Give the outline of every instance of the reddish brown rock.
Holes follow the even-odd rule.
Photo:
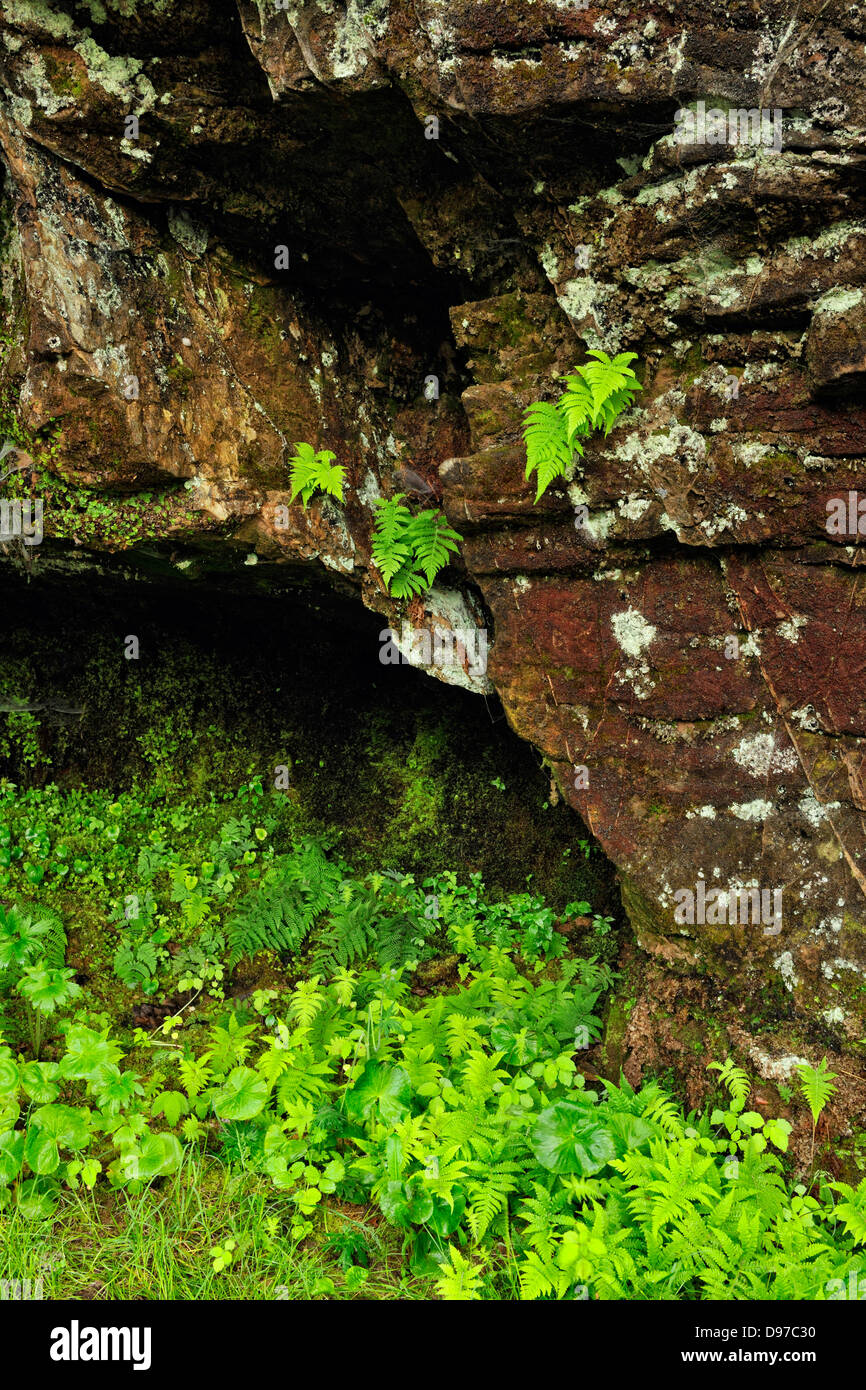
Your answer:
[[[617,866],[645,965],[625,1055],[631,1072],[698,1054],[681,1042],[692,1002],[699,1032],[714,998],[756,997],[790,1020],[789,1052],[815,1056],[829,1039],[850,1053],[863,1037],[866,959],[864,626],[858,499],[866,498],[864,92],[862,19],[843,3],[730,7],[721,21],[704,6],[532,3],[295,4],[288,10],[204,0],[131,9],[124,0],[45,6],[7,0],[0,123],[9,231],[4,244],[5,383],[31,436],[58,431],[50,467],[104,497],[187,481],[191,513],[184,544],[274,563],[322,566],[392,625],[491,627],[490,676],[514,728],[543,752],[560,787]],[[519,437],[524,406],[557,395],[559,377],[594,347],[638,352],[644,393],[607,439],[592,439],[578,470],[535,502]],[[464,536],[461,558],[412,606],[391,601],[369,556],[375,498],[401,490],[409,468]],[[696,102],[782,113],[782,148],[680,143],[677,110]],[[702,883],[731,893],[751,886],[782,894],[782,924],[677,920],[678,895]],[[347,468],[347,502],[288,506],[288,458],[299,439],[332,449]],[[731,1040],[771,1080],[776,1066],[758,1018]],[[844,499],[846,527],[828,527],[836,499]],[[465,669],[441,677],[487,689]],[[672,1025],[653,1043],[660,1008]]]

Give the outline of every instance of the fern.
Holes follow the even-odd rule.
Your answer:
[[[410,599],[421,595],[427,590],[428,586],[423,576],[414,565],[414,563],[409,563],[401,568],[392,580],[389,591],[392,597],[399,599]]]
[[[446,1301],[467,1301],[480,1299],[483,1282],[483,1273],[480,1267],[466,1259],[455,1246],[448,1246],[448,1260],[440,1264],[440,1272],[436,1280],[436,1287],[440,1297]]]
[[[331,911],[328,923],[320,935],[321,944],[314,961],[315,969],[324,969],[328,974],[344,968],[368,955],[375,940],[378,916],[375,895],[352,884],[347,884],[348,895],[341,904]]]
[[[580,446],[570,447],[569,442],[569,429],[568,422],[559,404],[535,403],[525,411],[524,437],[527,449],[526,478],[530,477],[533,471],[537,472],[537,482],[536,503],[555,478],[563,475],[572,461],[574,452],[582,453]]]
[[[517,1189],[520,1165],[512,1163],[498,1163],[495,1167],[473,1161],[470,1165],[470,1171],[484,1170],[485,1177],[483,1181],[469,1181],[467,1185],[469,1202],[466,1214],[468,1223],[474,1240],[478,1243],[498,1216],[507,1209],[509,1196]]]
[[[829,1071],[826,1057],[824,1057],[817,1069],[805,1064],[800,1064],[797,1069],[800,1081],[800,1089],[809,1106],[814,1126],[818,1119],[828,1101],[835,1092],[836,1087],[832,1084],[837,1075]]]
[[[329,862],[315,840],[301,842],[292,855],[286,856],[277,863],[264,881],[243,898],[226,925],[226,938],[229,949],[229,968],[263,948],[292,954],[297,951],[316,920],[328,905],[339,884],[341,876],[339,868]]]
[[[462,538],[447,523],[442,513],[435,510],[427,510],[414,517],[408,531],[416,565],[423,573],[428,585],[432,585],[437,573],[448,564],[450,554],[457,551]]]
[[[426,924],[415,920],[406,912],[391,914],[383,920],[380,926],[377,947],[377,962],[382,969],[395,970],[429,953],[425,948],[424,937]]]
[[[412,515],[408,507],[403,504],[404,493],[400,493],[389,499],[377,499],[376,504],[375,530],[372,541],[372,559],[388,586],[401,568],[411,563],[412,549],[408,536]]]
[[[551,1260],[546,1260],[533,1249],[517,1266],[522,1301],[532,1301],[553,1294],[562,1299],[570,1285],[569,1276],[558,1268]]]
[[[127,989],[134,990],[149,987],[157,973],[158,961],[156,949],[152,942],[146,940],[135,944],[125,937],[114,954],[113,965],[114,972]]]
[[[377,499],[374,535],[372,539],[372,559],[393,598],[407,598],[425,592],[432,584],[440,570],[449,562],[450,555],[457,551],[462,537],[448,525],[442,513],[432,508],[414,516],[404,502],[405,493],[398,493],[391,499]]]
[[[629,363],[636,359],[635,353],[621,353],[612,359],[602,350],[593,350],[588,355],[595,360],[576,368],[573,373],[562,378],[567,388],[555,403],[535,402],[524,413],[524,438],[527,452],[526,477],[536,474],[536,503],[554,479],[564,475],[576,456],[583,456],[582,439],[596,429],[602,430],[606,436],[641,387]]]
[[[41,919],[48,925],[48,930],[42,938],[40,943],[41,951],[47,965],[51,968],[62,968],[65,964],[67,944],[67,936],[61,919],[50,911]]]
[[[856,1190],[849,1185],[842,1182],[832,1182],[828,1185],[847,1199],[836,1207],[836,1216],[842,1223],[847,1231],[859,1245],[866,1245],[866,1190],[862,1186]]]
[[[306,509],[315,491],[320,491],[342,503],[345,480],[345,468],[332,462],[335,456],[330,450],[315,451],[311,445],[300,442],[295,444],[296,454],[290,461],[291,501],[300,493],[303,507]]]
[[[211,1079],[213,1074],[208,1065],[211,1056],[210,1052],[206,1052],[197,1057],[184,1057],[179,1060],[178,1065],[182,1084],[187,1096],[195,1100]]]
[[[424,949],[424,938],[433,926],[411,910],[414,905],[406,892],[397,887],[383,893],[347,879],[342,886],[342,900],[331,909],[327,922],[318,934],[319,945],[314,960],[314,967],[330,975],[359,961],[374,958],[381,968],[395,970],[418,958]]]
[[[709,1069],[718,1070],[720,1074],[719,1079],[726,1087],[733,1100],[733,1110],[737,1112],[741,1111],[751,1091],[751,1082],[746,1072],[734,1064],[729,1057],[723,1064],[712,1062],[707,1065]]]

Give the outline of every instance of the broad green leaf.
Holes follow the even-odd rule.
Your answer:
[[[434,1208],[433,1197],[419,1183],[391,1180],[386,1182],[379,1194],[379,1203],[383,1213],[391,1223],[400,1226],[425,1224],[432,1216]]]
[[[40,1175],[46,1175],[56,1171],[60,1162],[59,1146],[55,1137],[49,1132],[30,1126],[27,1131],[24,1152],[25,1161],[33,1172]]]
[[[171,1128],[176,1128],[180,1118],[188,1112],[189,1104],[185,1096],[180,1091],[172,1090],[162,1092],[154,1098],[151,1104],[151,1112],[154,1116],[162,1114]]]
[[[7,1131],[0,1135],[0,1185],[7,1185],[16,1179],[22,1167],[25,1136],[24,1131]]]
[[[32,1008],[49,1015],[72,1000],[81,993],[81,987],[73,980],[74,970],[67,968],[52,968],[42,965],[34,965],[25,970],[17,986],[18,991],[27,999]]]
[[[770,1118],[765,1121],[763,1132],[766,1139],[782,1152],[786,1152],[788,1148],[788,1140],[792,1127],[790,1123],[783,1118]]]
[[[50,1219],[54,1213],[58,1198],[58,1188],[56,1183],[42,1178],[33,1178],[21,1183],[16,1193],[18,1209],[25,1219],[34,1221]]]
[[[746,1111],[739,1115],[738,1120],[739,1125],[751,1129],[755,1130],[763,1128],[764,1124],[764,1118],[760,1113],[753,1111]]]
[[[58,1075],[59,1067],[57,1063],[30,1061],[21,1070],[20,1080],[31,1099],[38,1104],[45,1104],[55,1100],[61,1089],[54,1079]]]
[[[541,1112],[531,1137],[531,1146],[536,1158],[545,1168],[560,1174],[573,1173],[589,1175],[597,1172],[616,1156],[616,1148],[612,1136],[598,1117],[598,1112],[589,1110],[585,1106],[567,1101],[563,1101]]]
[[[623,1156],[627,1152],[642,1146],[657,1133],[653,1126],[640,1116],[624,1112],[611,1112],[605,1109],[602,1113],[604,1123],[614,1140],[618,1156]]]
[[[466,1205],[466,1192],[461,1188],[454,1188],[451,1194],[451,1204],[439,1197],[434,1198],[432,1211],[426,1222],[435,1233],[443,1239],[452,1235],[457,1229],[463,1216]]]
[[[267,1085],[256,1071],[244,1066],[238,1066],[231,1071],[222,1086],[212,1092],[212,1098],[215,1111],[219,1118],[225,1120],[248,1120],[259,1114],[267,1103],[269,1093]]]
[[[132,1103],[135,1097],[144,1094],[144,1088],[139,1084],[138,1073],[131,1071],[121,1072],[118,1067],[106,1068],[102,1076],[94,1084],[95,1094],[102,1109],[112,1116],[116,1115]]]
[[[91,1133],[90,1114],[89,1108],[47,1104],[35,1109],[30,1118],[30,1125],[53,1137],[61,1147],[75,1149],[85,1147],[89,1141]]]
[[[42,939],[50,930],[51,924],[46,921],[34,921],[28,917],[19,916],[14,910],[5,914],[5,920],[0,921],[0,971],[15,967],[24,967],[39,951],[42,944]]]
[[[350,1120],[360,1122],[376,1110],[383,1121],[391,1122],[401,1119],[408,1109],[411,1095],[411,1083],[407,1072],[401,1067],[387,1065],[371,1059],[366,1063],[360,1076],[346,1095],[346,1113]]]
[[[116,1043],[108,1040],[108,1029],[98,1032],[81,1025],[74,1025],[66,1034],[66,1051],[60,1063],[59,1075],[64,1078],[74,1079],[95,1080],[103,1077],[107,1069],[115,1068],[123,1055],[123,1051]]]
[[[17,1092],[20,1080],[20,1074],[19,1067],[8,1049],[3,1049],[0,1055],[0,1097],[14,1097]]]
[[[133,1150],[122,1153],[118,1162],[118,1169],[123,1180],[128,1181],[140,1180],[149,1181],[176,1171],[182,1160],[182,1147],[174,1135],[162,1132],[149,1134],[142,1144]]]

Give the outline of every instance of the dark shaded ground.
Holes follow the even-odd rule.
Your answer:
[[[275,767],[288,767],[291,795],[311,825],[343,831],[342,849],[359,867],[398,868],[421,875],[451,868],[461,876],[480,870],[491,893],[520,890],[530,881],[555,907],[584,896],[600,911],[617,910],[612,868],[596,849],[587,856],[589,835],[567,806],[549,804],[550,780],[534,751],[510,731],[499,702],[445,686],[410,668],[379,663],[381,618],[308,582],[274,592],[256,573],[194,589],[186,579],[131,579],[121,571],[32,579],[3,576],[0,592],[4,615],[0,637],[0,700],[7,706],[20,700],[41,708],[0,714],[0,770],[19,785],[86,785],[121,791],[139,783],[197,799],[234,788],[254,774],[273,787]],[[138,659],[126,658],[129,637],[138,638]]]

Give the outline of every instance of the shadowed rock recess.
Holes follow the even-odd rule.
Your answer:
[[[542,751],[560,788],[617,867],[637,942],[638,1001],[622,1031],[623,1056],[680,1065],[684,1042],[653,1023],[654,1012],[711,1013],[720,994],[744,1007],[778,1000],[772,1037],[717,1022],[764,1077],[787,1080],[798,1057],[862,1051],[866,989],[866,600],[856,525],[828,532],[828,500],[866,492],[866,5],[840,0],[722,6],[553,0],[321,0],[317,3],[228,0],[6,0],[3,13],[3,386],[35,460],[33,496],[45,495],[44,542],[27,553],[32,570],[137,546],[120,524],[69,534],[43,469],[64,480],[63,497],[98,496],[110,513],[161,495],[148,536],[188,583],[212,566],[311,567],[396,625],[484,625],[491,636],[488,673],[431,671],[479,690],[495,688],[515,730]],[[529,402],[558,395],[557,377],[595,349],[638,352],[644,392],[607,438],[594,438],[572,481],[555,483],[536,506],[524,469],[520,413]],[[374,499],[404,490],[403,468],[422,476],[464,538],[460,559],[408,607],[390,600],[369,558]],[[782,890],[782,926],[677,921],[675,892],[709,888]],[[782,145],[680,142],[675,113],[706,108],[780,112]],[[288,460],[298,439],[332,450],[349,471],[345,507],[321,498],[277,524],[289,496]]]

